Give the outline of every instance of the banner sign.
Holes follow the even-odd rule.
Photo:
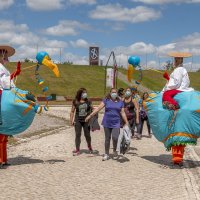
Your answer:
[[[99,47],[89,47],[89,64],[92,65],[99,65]]]
[[[113,87],[113,82],[114,74],[114,70],[111,68],[107,68],[106,75],[106,87],[114,88]]]

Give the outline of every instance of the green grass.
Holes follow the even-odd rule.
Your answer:
[[[18,76],[16,85],[21,89],[30,91],[39,96],[40,94],[42,97],[42,87],[48,86],[49,87],[48,94],[54,94],[70,97],[74,97],[77,90],[81,87],[85,87],[88,91],[90,97],[105,97],[104,90],[104,86],[105,72],[104,67],[96,66],[79,66],[63,64],[64,65],[58,65],[60,72],[61,76],[60,78],[56,78],[51,70],[42,65],[39,71],[41,76],[45,81],[41,88],[39,85],[38,87],[37,81],[35,77],[34,72],[35,68],[31,68],[23,71],[24,66],[25,67],[34,65],[34,63],[22,63],[22,71],[20,76]],[[143,73],[142,85],[155,91],[160,91],[164,86],[166,82],[160,73],[149,70],[144,70]],[[200,72],[191,72],[189,74],[191,82],[191,87],[195,88],[196,90],[200,90]],[[117,84],[118,89],[121,87],[126,88],[128,85],[118,79]],[[16,63],[9,63],[8,67],[11,73],[16,69]],[[137,79],[138,77],[138,73],[136,70],[132,78]],[[126,69],[119,69],[120,72],[126,74]],[[106,94],[109,90],[107,88]]]
[[[60,78],[56,78],[51,70],[42,65],[39,71],[40,75],[45,81],[41,88],[39,85],[38,87],[37,81],[35,75],[35,67],[23,71],[23,68],[29,66],[34,65],[34,63],[22,63],[22,71],[20,75],[17,79],[17,83],[16,84],[18,88],[30,91],[35,94],[39,94],[42,95],[42,87],[48,86],[49,87],[48,94],[54,94],[70,97],[74,97],[77,90],[81,87],[83,87],[87,89],[90,97],[104,97],[104,86],[105,72],[104,67],[96,66],[79,66],[63,64],[64,65],[58,65],[60,72],[61,76]],[[10,72],[14,71],[16,67],[16,63],[9,63],[8,69],[9,67]],[[125,83],[117,79],[117,87],[128,87]],[[107,88],[106,93],[110,90]]]
[[[141,84],[146,87],[149,88],[154,91],[161,91],[164,86],[166,82],[167,81],[163,78],[162,74],[151,70],[144,70],[142,71],[143,77],[142,82]],[[191,82],[190,86],[194,88],[196,90],[200,91],[200,72],[189,72],[190,82]],[[133,78],[136,79],[138,78],[138,70],[134,71]],[[128,72],[124,69],[120,69],[120,73],[121,71],[124,75],[125,74]],[[164,71],[160,71],[163,73],[164,73]]]

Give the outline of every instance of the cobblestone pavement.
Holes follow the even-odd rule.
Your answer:
[[[151,199],[160,200],[193,200],[200,199],[199,193],[198,180],[200,165],[199,158],[192,147],[187,148],[186,157],[186,161],[183,167],[175,167],[170,163],[171,159],[171,152],[166,152],[162,144],[157,141],[154,137],[149,138],[145,135],[146,129],[142,140],[132,140],[131,149],[125,156],[121,156],[118,161],[111,159],[107,161],[102,161],[102,155],[104,152],[104,137],[103,130],[92,133],[92,143],[95,150],[94,154],[89,154],[84,136],[82,139],[81,150],[81,155],[75,157],[71,156],[74,149],[74,129],[66,126],[62,126],[57,129],[55,134],[39,137],[35,139],[29,140],[18,145],[9,147],[8,151],[9,161],[12,165],[5,169],[0,170],[0,188],[1,192],[0,199],[19,200],[33,199],[46,200],[52,199],[59,200],[107,200],[147,200]],[[41,117],[45,123],[49,123],[47,117],[54,115],[67,120],[69,111],[67,108],[52,108],[48,114]],[[53,127],[53,120],[51,124]]]

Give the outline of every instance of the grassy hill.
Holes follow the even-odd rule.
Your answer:
[[[142,85],[148,88],[149,88],[154,91],[160,91],[164,86],[166,82],[166,81],[162,76],[162,74],[151,70],[143,70],[142,73],[143,74]],[[196,90],[200,91],[200,72],[189,72],[189,75],[191,83],[191,87],[192,87]],[[138,78],[138,70],[134,71],[133,78],[136,79]],[[124,69],[120,69],[120,73],[121,71],[124,75],[125,74],[128,72]],[[163,71],[160,72],[164,73]]]
[[[42,94],[42,87],[47,86],[49,87],[48,94],[56,93],[54,94],[70,97],[74,97],[77,90],[81,87],[85,87],[88,91],[90,97],[101,97],[105,96],[104,93],[104,86],[105,72],[104,67],[96,66],[79,66],[63,64],[64,65],[58,65],[60,72],[61,76],[60,78],[56,78],[50,69],[42,65],[39,71],[40,75],[45,81],[41,88],[39,87],[35,76],[35,67],[23,71],[24,66],[25,67],[34,65],[34,63],[22,63],[22,70],[21,74],[17,79],[16,85],[21,89],[28,90],[36,94]],[[126,88],[127,86],[123,81],[117,80],[118,89],[120,87]],[[9,63],[8,69],[9,67],[10,72],[14,71],[16,67],[16,63]],[[107,93],[108,91],[110,89],[107,89]]]
[[[104,67],[96,66],[79,66],[63,64],[64,65],[58,65],[60,72],[61,76],[60,78],[56,78],[51,70],[42,65],[39,71],[40,75],[45,81],[41,88],[39,87],[35,76],[35,67],[23,71],[24,66],[25,67],[34,65],[34,63],[22,63],[22,70],[21,74],[17,79],[16,86],[22,89],[28,90],[38,95],[42,93],[42,87],[49,86],[48,94],[54,94],[70,97],[74,97],[77,90],[81,87],[85,87],[88,91],[90,97],[101,97],[105,96],[104,93],[104,86],[105,72]],[[149,70],[143,70],[143,77],[142,84],[146,87],[151,89],[155,91],[158,91],[162,89],[166,82],[164,78],[162,78],[162,74]],[[195,88],[196,90],[200,90],[200,72],[191,72],[189,74],[191,82],[191,86]],[[16,63],[9,63],[8,69],[9,67],[10,73],[14,71],[16,67]],[[123,82],[118,79],[118,88],[121,87],[125,88],[128,86]],[[119,69],[120,72],[126,74],[126,69]],[[138,77],[136,70],[134,76],[134,79]]]

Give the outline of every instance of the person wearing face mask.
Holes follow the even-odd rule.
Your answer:
[[[74,126],[76,135],[75,136],[75,144],[76,148],[74,152],[73,150],[73,155],[75,156],[80,154],[81,135],[82,127],[84,132],[84,133],[87,143],[89,151],[92,153],[93,150],[91,145],[91,141],[90,128],[87,121],[86,123],[85,121],[86,117],[90,114],[93,109],[92,103],[89,99],[88,101],[87,92],[88,91],[84,88],[80,88],[77,92],[74,100],[73,101],[71,110],[70,115],[70,122],[71,126]]]
[[[138,126],[139,122],[139,107],[138,102],[134,99],[132,97],[132,93],[131,88],[127,88],[125,91],[124,98],[124,108],[129,124],[132,134],[132,136],[134,136],[134,132],[135,126]]]
[[[119,88],[118,91],[118,96],[120,99],[121,101],[124,97],[124,88]]]
[[[0,45],[0,127],[2,124],[1,107],[1,98],[3,90],[9,90],[15,87],[14,83],[13,82],[13,78],[20,74],[20,63],[18,63],[17,70],[11,74],[10,73],[6,68],[5,66],[8,62],[8,57],[12,56],[15,52],[15,49],[9,46],[5,45]],[[8,165],[7,158],[7,148],[8,136],[1,133],[0,134],[0,167],[2,167]]]
[[[149,121],[147,114],[147,112],[144,107],[143,104],[144,101],[148,99],[149,95],[148,92],[144,92],[143,95],[141,104],[140,115],[140,122],[141,120],[140,125],[140,135],[142,136],[144,122],[146,121],[148,133],[149,138],[150,138],[152,137],[150,124]]]
[[[121,116],[124,121],[125,125],[129,126],[128,125],[128,121],[124,110],[124,102],[120,100],[118,96],[116,88],[112,88],[109,93],[96,109],[84,120],[87,122],[93,116],[105,107],[105,111],[103,119],[102,124],[104,128],[105,136],[105,153],[102,160],[104,161],[109,159],[110,141],[112,136],[113,144],[113,159],[117,159],[118,158],[117,151],[116,151],[118,139],[120,132],[120,120]]]

